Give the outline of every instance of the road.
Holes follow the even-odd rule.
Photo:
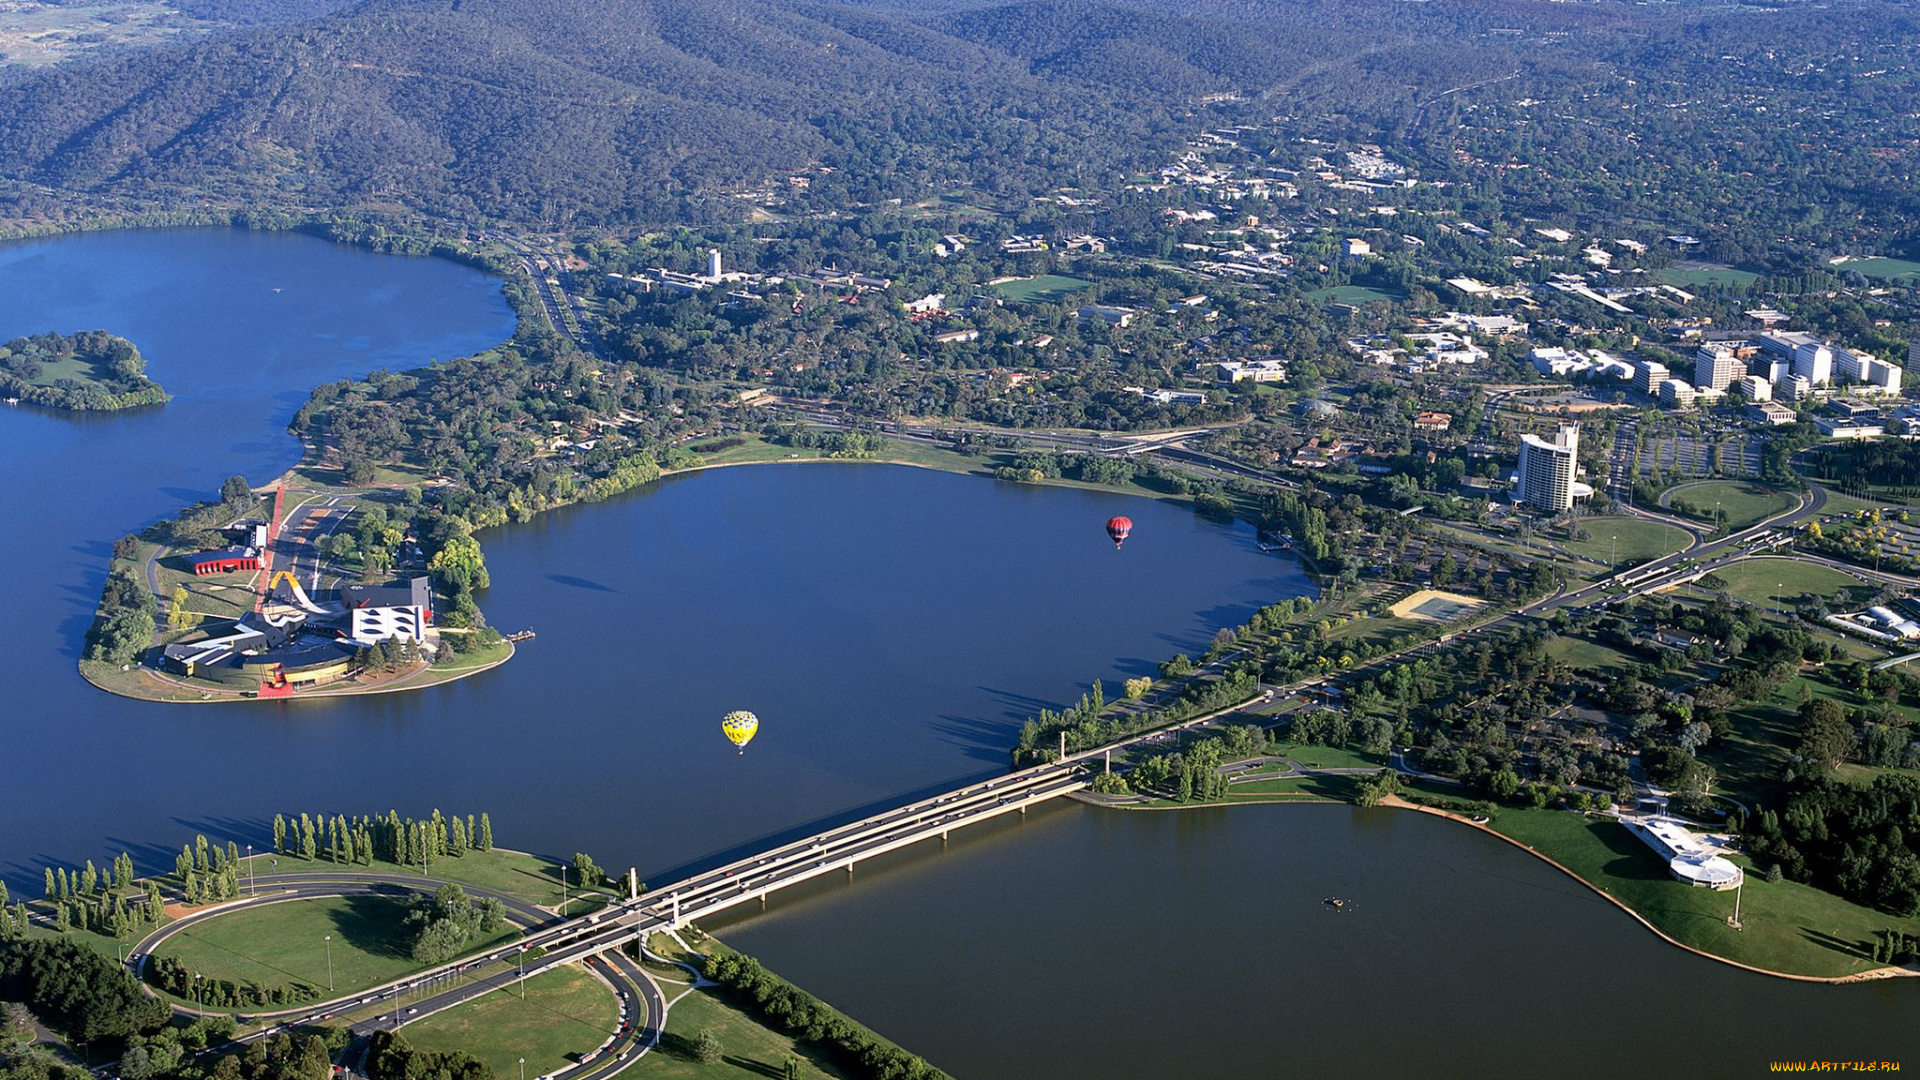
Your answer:
[[[739,905],[759,901],[782,888],[832,873],[852,874],[857,862],[948,834],[954,829],[1031,807],[1089,786],[1089,767],[1116,750],[1121,753],[1245,710],[1247,703],[1132,737],[1051,763],[1010,773],[852,822],[698,874],[580,918],[559,920],[516,900],[512,910],[531,928],[521,942],[304,1009],[300,1020],[315,1021],[346,1010],[381,1004],[381,1013],[354,1026],[359,1035],[396,1028],[563,964],[606,957],[601,973],[631,986],[622,1001],[637,1002],[628,1013],[649,1018],[644,1029],[611,1034],[609,1043],[565,1076],[596,1066],[610,1070],[657,1044],[668,1006],[639,966],[623,964],[619,949],[630,943],[643,944],[651,933],[674,928]],[[1695,570],[1751,557],[1750,546],[1822,510],[1826,494],[1816,487],[1793,509],[1741,532],[1644,564],[1630,573],[1635,579],[1663,576],[1690,559]],[[1531,615],[1611,601],[1622,574],[1573,592],[1561,592],[1448,636],[1477,634]],[[268,875],[261,879],[277,890],[337,891],[344,887],[421,887],[426,880],[405,875],[362,875],[343,870],[336,881],[305,875]],[[1438,640],[1419,643],[1342,673],[1301,681],[1294,689],[1351,679],[1413,654],[1442,647]],[[190,917],[141,942],[142,956]]]
[[[579,302],[566,291],[566,284],[571,281],[571,272],[565,269],[563,255],[539,251],[526,241],[506,236],[493,236],[497,241],[514,253],[534,286],[547,322],[558,333],[566,337],[588,355],[604,360],[612,359],[597,336],[582,326],[576,315]],[[543,261],[550,269],[542,268]]]
[[[268,1027],[209,1053],[265,1039],[283,1030],[329,1021],[337,1014],[380,1005],[381,1016],[352,1025],[355,1034],[363,1037],[382,1027],[395,1027],[517,982],[516,959],[521,945],[515,942],[480,957],[463,957],[436,971],[399,980],[356,994],[286,1010],[250,1013]],[[426,876],[339,868],[310,873],[256,873],[244,885],[249,894],[240,900],[191,913],[164,925],[134,944],[127,962],[144,985],[145,962],[169,939],[206,920],[241,910],[297,900],[352,896],[400,896],[437,890],[444,882]],[[668,1007],[663,992],[639,964],[618,956],[585,958],[590,969],[610,985],[621,1003],[618,1025],[596,1052],[574,1066],[550,1075],[557,1080],[595,1080],[621,1070],[634,1057],[656,1047]],[[532,933],[569,923],[554,913],[512,895],[462,883],[469,896],[499,900],[513,922]],[[484,977],[475,977],[485,965],[499,968]],[[197,1009],[176,1005],[178,1012],[193,1016]]]
[[[296,580],[301,580],[310,594],[319,592],[321,576],[328,564],[320,549],[320,541],[329,538],[348,521],[352,512],[351,506],[342,506],[345,496],[332,495],[310,498],[297,504],[287,512],[273,543],[275,569],[292,571]]]
[[[1090,780],[1080,768],[1108,751],[1120,752],[1167,736],[1165,729],[1136,736],[1057,762],[1015,772],[831,829],[669,885],[607,911],[533,933],[525,944],[547,951],[527,972],[597,954],[659,930],[673,928],[743,903],[756,901],[786,886],[831,873],[851,873],[857,861],[946,834],[953,829],[1031,806],[1084,788]],[[1668,570],[1688,558],[1711,561],[1717,556],[1745,557],[1744,545],[1819,511],[1825,495],[1816,488],[1797,508],[1750,529],[1647,564],[1633,573]],[[1577,591],[1558,593],[1450,636],[1475,635],[1529,616],[1564,608],[1611,601],[1617,580],[1610,578]],[[1409,647],[1337,676],[1342,682],[1416,652],[1441,647],[1432,640]],[[471,995],[458,988],[420,1003],[422,1011],[446,1007]],[[1178,725],[1186,729],[1239,710],[1235,707]],[[414,980],[445,978],[445,968]],[[1332,681],[1324,676],[1298,684],[1306,686]]]

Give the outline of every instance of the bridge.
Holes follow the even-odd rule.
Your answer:
[[[600,964],[628,983],[644,998],[648,1029],[632,1042],[617,1038],[553,1080],[602,1080],[657,1044],[667,1003],[646,973],[619,950],[628,943],[646,944],[648,936],[763,899],[781,889],[836,873],[851,874],[858,862],[950,834],[954,830],[1032,807],[1088,787],[1102,756],[1163,739],[1245,708],[1256,698],[1047,764],[988,779],[827,830],[700,873],[580,917],[534,927],[518,942],[307,1008],[292,1024],[309,1023],[378,1004],[379,1014],[355,1023],[357,1034],[396,1028],[561,965],[578,962]],[[1560,609],[1608,603],[1622,587],[1631,592],[1671,586],[1676,579],[1775,549],[1795,523],[1821,510],[1825,493],[1817,488],[1800,506],[1715,542],[1695,538],[1692,547],[1572,591],[1563,591],[1438,640],[1422,642],[1336,676],[1320,676],[1295,684],[1295,688],[1346,678],[1441,646],[1448,640]]]
[[[1023,814],[1032,807],[1086,788],[1108,755],[1209,723],[1263,698],[1258,697],[1095,749],[981,781],[796,840],[627,899],[587,915],[537,927],[516,942],[480,956],[469,956],[356,994],[307,1007],[291,1024],[310,1022],[379,1003],[379,1014],[353,1025],[357,1035],[393,1029],[559,966],[603,958],[636,982],[651,982],[618,950],[630,943],[644,944],[652,933],[679,929],[689,923],[764,898],[781,889],[832,874],[852,874],[856,863],[936,838],[944,841],[952,831],[1008,814]],[[614,1054],[616,1062],[582,1062],[597,1068],[568,1070],[566,1076],[595,1077],[656,1044],[665,1003],[656,986],[640,987],[649,1004],[648,1026],[639,1045]]]

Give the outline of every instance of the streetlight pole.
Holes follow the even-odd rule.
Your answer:
[[[519,1058],[520,1080],[525,1080],[525,1058]]]
[[[563,890],[563,895],[562,904],[560,908],[560,914],[564,918],[568,904],[567,891],[568,887],[567,880],[567,868],[565,864],[561,864],[560,868],[561,872]]]
[[[331,958],[330,945],[331,937],[330,934],[324,937],[326,949],[328,980],[329,993],[334,992],[334,988],[333,970],[331,966]]]
[[[1741,898],[1744,882],[1744,870],[1740,880],[1736,885],[1736,896],[1734,913],[1728,920],[1728,925],[1737,930],[1743,929],[1739,916]]]
[[[247,853],[249,877],[249,896],[257,895],[257,887],[255,881],[255,874],[254,865],[252,861],[253,855],[252,844],[247,844]]]
[[[518,979],[523,1001],[525,1000],[525,988],[524,959],[527,948],[524,944],[520,946],[518,957],[519,968]]]

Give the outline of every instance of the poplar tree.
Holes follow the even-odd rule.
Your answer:
[[[274,846],[276,853],[286,854],[287,824],[283,815],[275,814],[273,821]]]
[[[492,831],[489,816],[485,813],[480,814],[477,848],[482,851],[492,851],[493,843]]]

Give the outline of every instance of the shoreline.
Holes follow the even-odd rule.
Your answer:
[[[168,679],[146,667],[125,674],[146,676],[148,680],[189,692],[197,691],[207,696],[186,699],[130,693],[126,689],[103,684],[90,673],[84,659],[75,666],[81,677],[96,689],[124,699],[169,705],[253,704],[264,702],[285,702],[413,692],[450,684],[504,665],[517,654],[517,645],[503,639],[508,651],[502,656],[470,668],[442,673],[443,677],[422,682],[405,682],[435,669],[429,665],[379,685],[345,688],[336,685],[278,698],[263,698],[239,692],[218,691]]]
[[[1695,955],[1753,973],[1794,981],[1838,985],[1920,976],[1920,971],[1896,966],[1885,966],[1844,976],[1812,976],[1761,968],[1710,952],[1676,939],[1656,926],[1632,907],[1541,851],[1463,816],[1438,808],[1411,803],[1397,796],[1387,796],[1380,806],[1413,811],[1440,817],[1469,826],[1530,854],[1550,865],[1627,914],[1649,931],[1668,943]]]
[[[1463,824],[1537,858],[1583,886],[1625,914],[1666,943],[1703,958],[1759,975],[1799,982],[1833,985],[1846,985],[1920,976],[1920,969],[1886,965],[1861,972],[1837,976],[1807,975],[1759,967],[1708,951],[1673,937],[1619,898],[1585,878],[1546,853],[1457,813],[1408,801],[1394,794],[1381,800],[1380,808],[1413,811]],[[1170,811],[1208,809],[1229,809],[1238,805],[1346,805],[1358,809],[1357,804],[1325,797],[1252,799],[1230,802],[1213,801],[1183,805],[1131,805],[1112,803],[1098,797],[1084,797],[1082,792],[1068,796],[1082,804],[1106,810],[1127,811]]]

